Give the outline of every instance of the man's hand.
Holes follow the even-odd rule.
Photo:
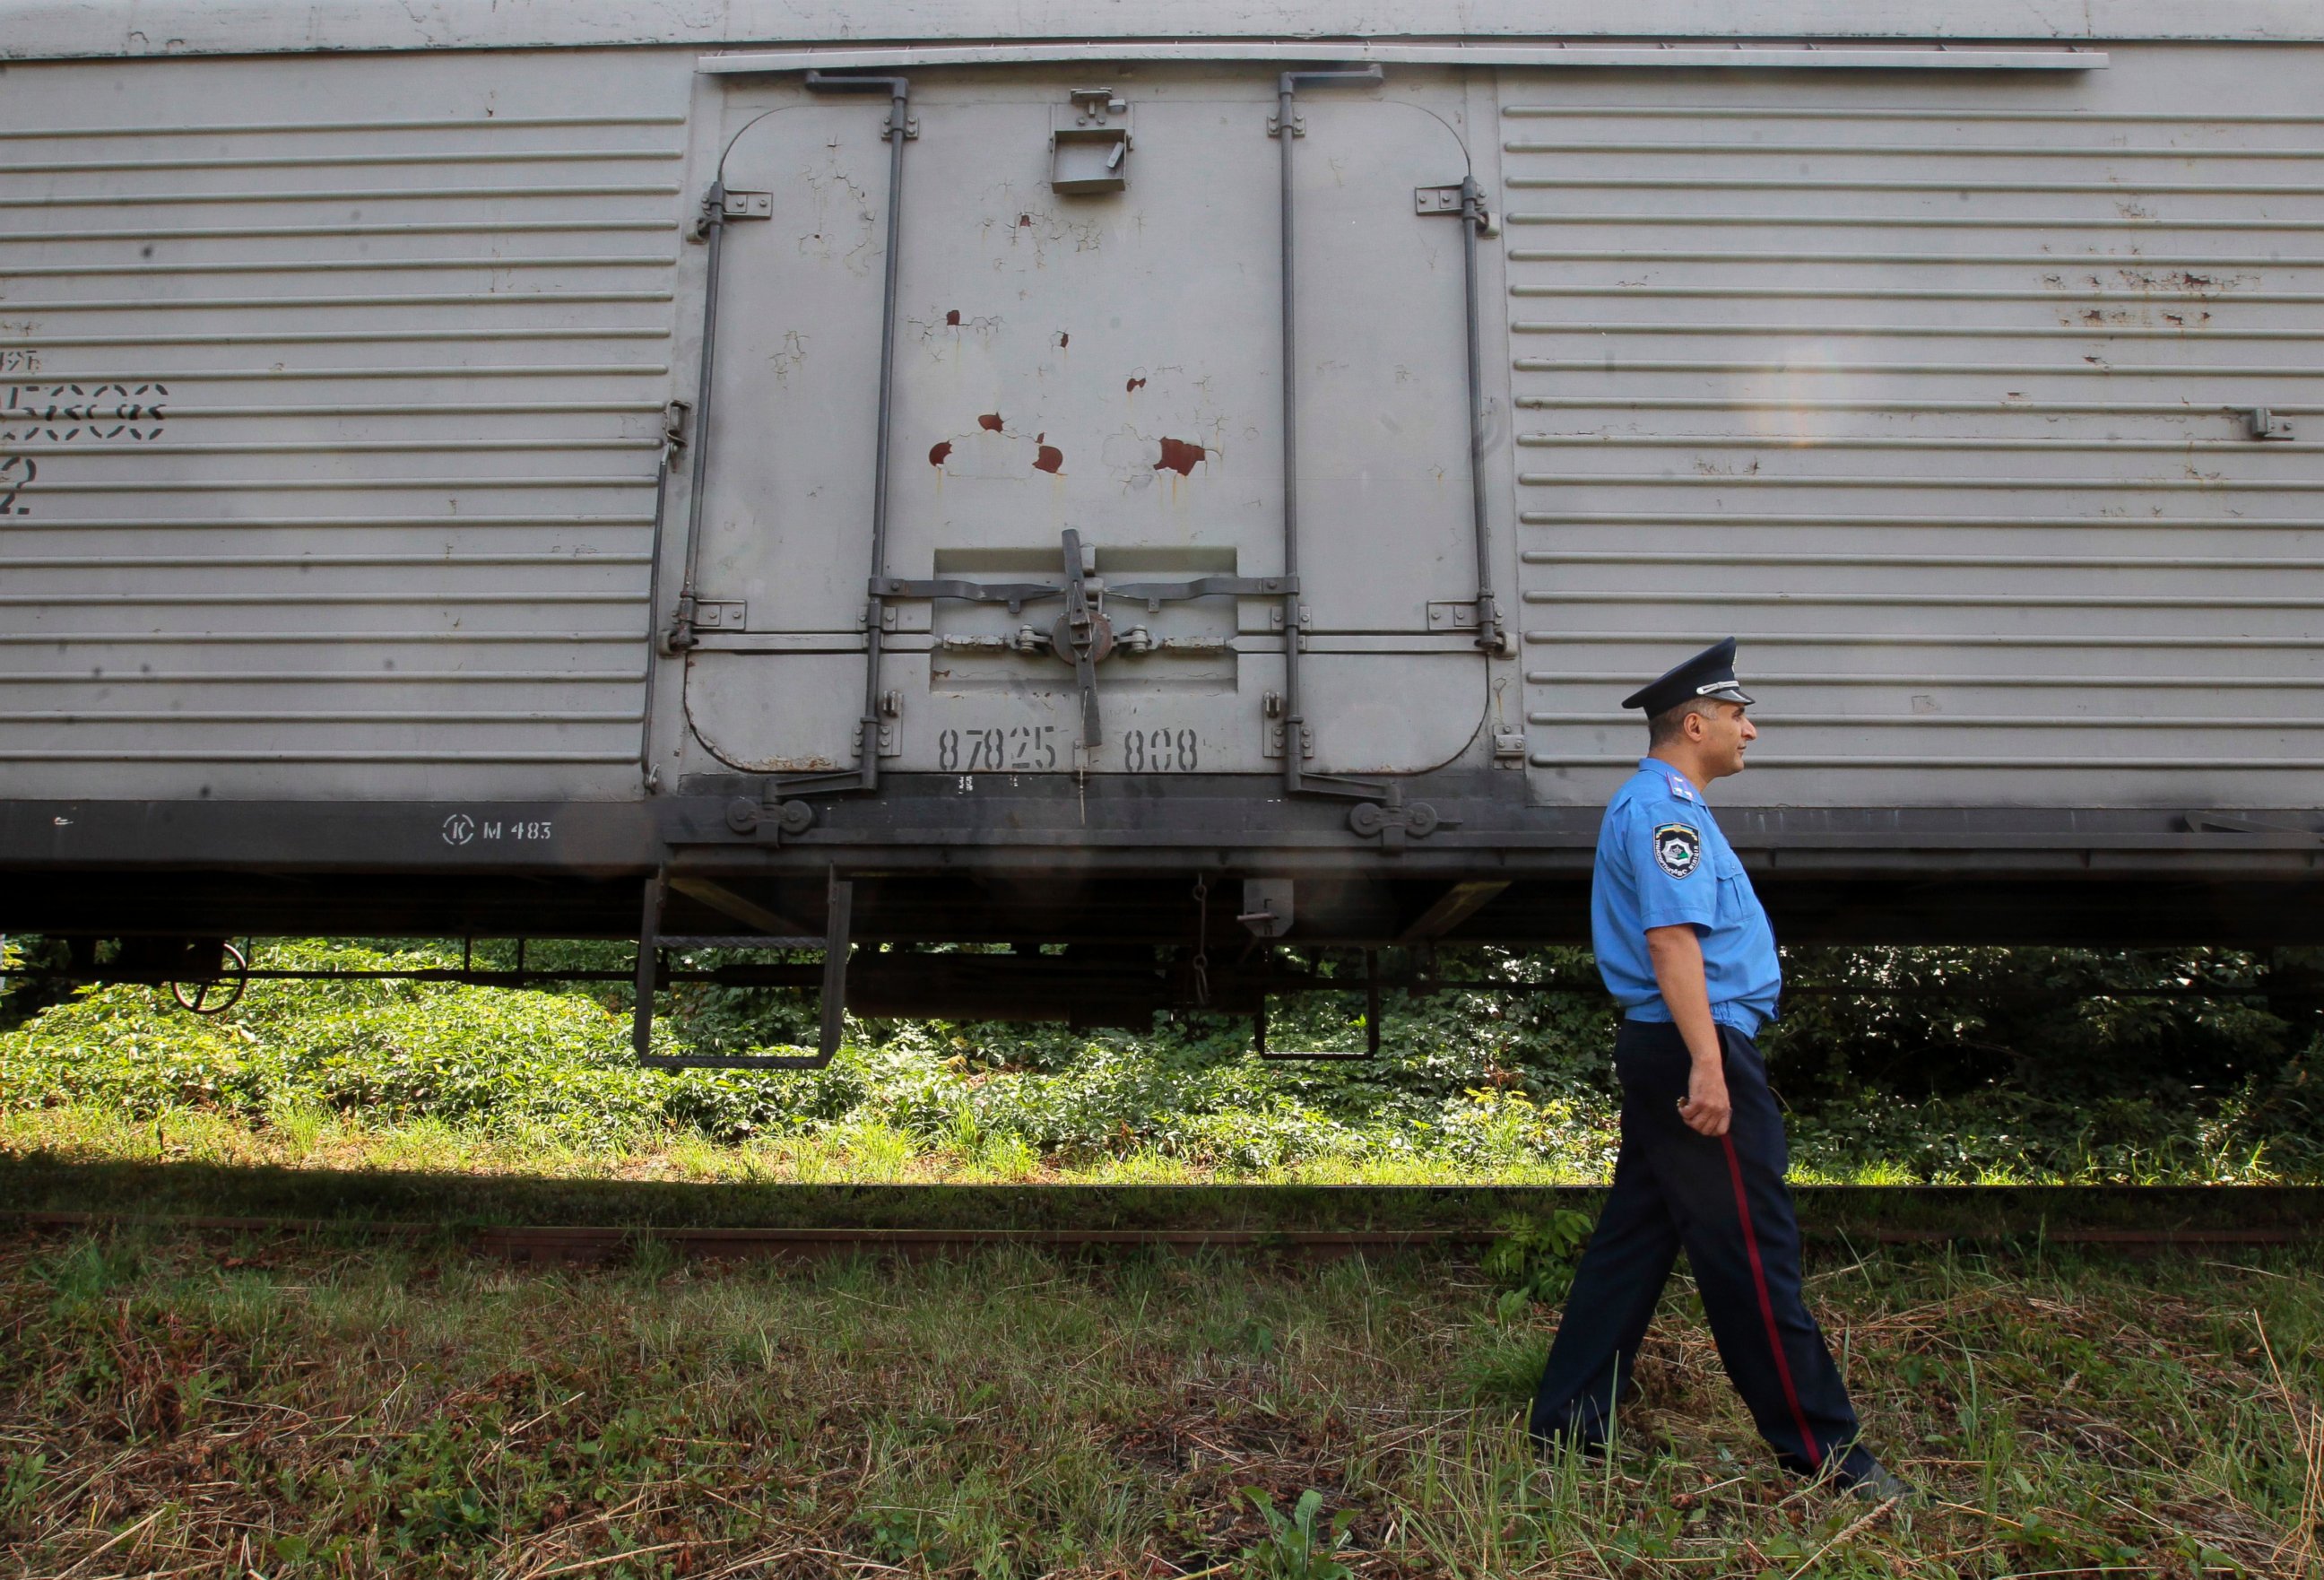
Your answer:
[[[1714,1137],[1725,1135],[1729,1128],[1731,1107],[1722,1067],[1718,1062],[1695,1059],[1691,1067],[1687,1097],[1679,1105],[1680,1117],[1690,1128],[1705,1136]]]
[[[1678,1106],[1683,1122],[1704,1136],[1723,1136],[1729,1129],[1731,1107],[1723,1071],[1723,1051],[1719,1031],[1711,1017],[1700,941],[1692,925],[1679,924],[1648,929],[1645,934],[1653,966],[1665,1003],[1689,1050],[1692,1059],[1687,1097]]]

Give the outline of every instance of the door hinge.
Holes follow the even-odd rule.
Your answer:
[[[1286,721],[1270,720],[1266,723],[1262,756],[1279,760],[1284,754]],[[1302,761],[1314,757],[1314,734],[1313,726],[1303,721],[1299,726]]]
[[[2275,415],[2268,407],[2256,407],[2244,411],[2247,432],[2253,439],[2265,441],[2287,441],[2294,439],[2294,430],[2290,421]]]
[[[1474,225],[1480,234],[1489,237],[1499,234],[1499,222],[1489,210],[1482,189],[1469,182],[1415,188],[1414,194],[1416,214],[1422,217],[1451,217],[1463,218]]]
[[[881,719],[877,722],[878,738],[878,754],[882,760],[901,755],[899,724],[896,720]],[[850,756],[860,763],[862,756],[861,736],[859,732],[850,742]]]

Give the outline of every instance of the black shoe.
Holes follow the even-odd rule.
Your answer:
[[[1922,1490],[1895,1474],[1877,1461],[1869,1461],[1862,1469],[1844,1469],[1835,1474],[1834,1483],[1847,1495],[1865,1502],[1877,1504],[1894,1501],[1904,1506],[1919,1506],[1927,1501]]]

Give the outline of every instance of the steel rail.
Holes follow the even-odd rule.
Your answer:
[[[251,1216],[160,1216],[96,1210],[0,1210],[0,1218],[27,1232],[133,1225],[188,1233],[358,1237],[393,1241],[453,1240],[472,1252],[521,1263],[588,1265],[632,1256],[650,1246],[696,1260],[794,1260],[869,1253],[900,1259],[1025,1247],[1069,1252],[1217,1251],[1299,1260],[1402,1252],[1472,1253],[1501,1237],[1499,1229],[1467,1224],[1390,1228],[1194,1227],[1191,1228],[967,1227],[711,1227],[612,1224],[466,1225],[445,1221],[350,1220]],[[2052,1246],[2190,1251],[2309,1244],[2320,1237],[2317,1228],[2280,1224],[2247,1227],[2073,1225],[2037,1221],[1984,1232],[1906,1225],[1851,1225],[1840,1232],[1807,1227],[1806,1238],[1902,1245],[2031,1240]],[[1563,1187],[1577,1197],[1595,1196],[1602,1187]]]
[[[1868,986],[1786,985],[1785,998],[1928,999],[2040,997],[2074,1002],[2121,999],[2226,1000],[2274,996],[2315,997],[2324,989],[2298,984],[2244,984],[2195,983],[2142,987],[2102,984],[2063,991],[2050,984],[1973,987],[1924,984]],[[629,969],[521,969],[421,967],[408,969],[254,968],[221,975],[253,981],[402,981],[522,989],[546,984],[631,983],[636,975]],[[1492,993],[1514,996],[1609,997],[1598,982],[1526,982],[1477,978],[1382,978],[1376,988],[1423,997],[1443,992]],[[820,959],[800,963],[660,968],[657,983],[703,982],[733,985],[812,986],[823,980]],[[825,945],[823,938],[722,937],[665,937],[657,941],[672,954],[717,949],[791,949],[819,954]],[[142,984],[157,986],[185,978],[159,972],[18,972],[10,974],[17,982],[39,985]],[[1313,976],[1269,979],[1270,997],[1333,993],[1369,993],[1376,985],[1361,977]]]

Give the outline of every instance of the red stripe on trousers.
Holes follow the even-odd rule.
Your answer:
[[[1730,1135],[1721,1136],[1759,1304],[1784,1395],[1793,1413],[1805,1448],[1805,1456],[1812,1468],[1821,1469],[1821,1451],[1811,1431],[1794,1387],[1776,1324],[1748,1199],[1738,1156]]]

